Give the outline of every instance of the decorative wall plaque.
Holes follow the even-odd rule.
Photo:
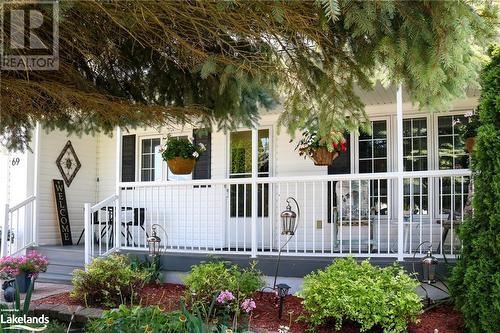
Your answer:
[[[63,180],[53,179],[54,191],[54,198],[55,196],[57,218],[59,223],[61,239],[62,245],[72,245],[72,236],[70,226],[69,215],[64,187]]]
[[[66,186],[69,187],[73,180],[76,175],[81,167],[81,164],[78,158],[70,141],[68,141],[63,149],[60,154],[56,161],[59,170],[65,182]]]

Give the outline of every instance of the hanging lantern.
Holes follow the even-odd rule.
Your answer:
[[[280,215],[282,223],[282,230],[281,234],[284,235],[289,235],[293,236],[295,231],[296,227],[297,214],[291,209],[290,202],[289,200],[293,200],[295,203],[297,207],[298,210],[299,208],[297,202],[294,198],[290,197],[286,200],[287,204],[286,209]]]
[[[160,253],[160,247],[161,239],[157,236],[156,229],[153,225],[152,230],[152,234],[151,236],[147,238],[147,240],[149,251],[149,255],[152,256],[158,256]]]
[[[426,255],[422,260],[423,276],[423,282],[430,284],[436,282],[436,272],[438,263],[438,259],[432,255],[432,247],[430,247]]]

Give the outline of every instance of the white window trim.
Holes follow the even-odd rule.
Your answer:
[[[143,140],[152,139],[160,139],[160,145],[164,144],[163,143],[163,136],[158,134],[156,135],[140,135],[142,136],[137,135],[136,138],[137,142],[136,143],[136,178],[138,182],[142,182],[147,183],[153,182],[156,180],[150,181],[142,181],[141,173],[142,169],[142,142]],[[163,181],[165,178],[165,163],[162,163],[161,170],[161,174],[160,181]]]

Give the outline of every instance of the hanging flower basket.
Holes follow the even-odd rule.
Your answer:
[[[178,175],[184,175],[192,173],[197,160],[204,151],[206,151],[206,147],[201,143],[195,144],[191,139],[180,137],[172,137],[168,136],[164,144],[160,149],[163,159],[166,161],[169,168],[172,173]]]
[[[475,137],[469,137],[465,139],[465,148],[468,153],[472,153],[474,145],[475,145]]]
[[[180,157],[175,157],[175,158],[168,160],[167,161],[168,166],[172,173],[178,175],[182,175],[191,174],[196,164],[196,159],[192,158],[191,159]]]
[[[335,152],[331,152],[325,147],[320,147],[312,151],[311,157],[314,162],[315,166],[329,166],[335,158],[336,159],[339,155],[339,153],[334,151]]]

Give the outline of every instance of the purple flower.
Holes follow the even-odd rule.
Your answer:
[[[241,305],[241,307],[245,312],[249,313],[255,309],[256,308],[256,304],[254,300],[250,298],[251,299],[245,299]]]
[[[227,301],[231,301],[235,299],[234,295],[229,291],[227,290],[223,291],[222,291],[217,298],[217,302],[221,304],[223,304]]]

